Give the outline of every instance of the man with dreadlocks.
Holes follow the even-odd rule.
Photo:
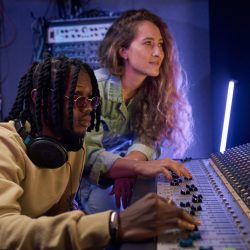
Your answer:
[[[199,223],[186,212],[175,205],[172,201],[161,198],[154,194],[149,194],[119,214],[113,211],[107,211],[93,215],[86,215],[82,210],[77,210],[73,203],[74,196],[77,191],[85,159],[84,136],[87,130],[98,129],[100,121],[99,93],[95,76],[89,66],[76,59],[69,59],[65,57],[53,57],[46,55],[43,61],[34,63],[25,75],[21,78],[16,99],[12,108],[5,121],[0,123],[0,248],[9,250],[22,249],[26,250],[53,249],[63,250],[78,249],[100,249],[116,241],[134,241],[152,238],[166,229],[175,227],[187,229],[192,229]]]

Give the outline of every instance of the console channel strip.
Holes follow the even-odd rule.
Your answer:
[[[225,151],[224,153],[211,154],[210,159],[200,160],[192,160],[184,164],[189,169],[192,174],[192,179],[180,178],[174,174],[171,182],[166,180],[161,174],[157,179],[157,193],[163,197],[172,199],[176,204],[201,220],[201,224],[196,231],[189,232],[178,230],[167,231],[157,239],[157,250],[166,250],[188,249],[211,250],[250,250],[250,144],[246,144]]]

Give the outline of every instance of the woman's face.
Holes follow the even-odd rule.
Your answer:
[[[93,109],[91,103],[88,99],[90,99],[92,95],[92,89],[91,80],[88,74],[88,73],[85,72],[81,70],[78,79],[77,85],[75,91],[74,105],[73,112],[74,116],[73,117],[73,130],[76,134],[80,136],[85,134],[88,127],[90,126],[91,118],[90,114]],[[70,86],[67,86],[66,93],[65,91],[65,96],[64,119],[64,124],[65,128],[68,128],[68,98],[70,90]],[[84,107],[79,107],[76,99],[80,97],[81,95],[81,98],[85,98],[84,103],[85,103]]]
[[[124,48],[120,49],[120,55],[124,58],[125,62],[125,72],[128,73],[133,74],[144,77],[150,76],[155,77],[159,75],[159,71],[162,61],[164,57],[163,44],[163,39],[160,32],[159,28],[154,24],[148,21],[143,21],[138,24],[137,29],[137,33],[134,39],[128,48]]]

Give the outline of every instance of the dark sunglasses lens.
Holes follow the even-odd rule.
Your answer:
[[[78,108],[84,108],[86,107],[88,102],[91,102],[91,105],[93,109],[96,109],[98,107],[99,103],[99,97],[94,97],[90,99],[86,98],[88,97],[80,96],[82,97],[78,97],[76,100],[76,104]]]
[[[77,107],[80,108],[85,108],[87,105],[87,98],[82,96],[80,97],[79,97],[75,100],[76,102]]]

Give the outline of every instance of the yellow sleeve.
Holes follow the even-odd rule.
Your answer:
[[[0,216],[0,243],[1,249],[22,249],[26,250],[43,249],[58,249],[63,250],[74,249],[78,250],[103,248],[108,245],[110,240],[108,224],[110,211],[105,212],[93,215],[84,215],[82,211],[77,210],[50,217],[43,216],[35,219],[12,212],[7,212]]]

